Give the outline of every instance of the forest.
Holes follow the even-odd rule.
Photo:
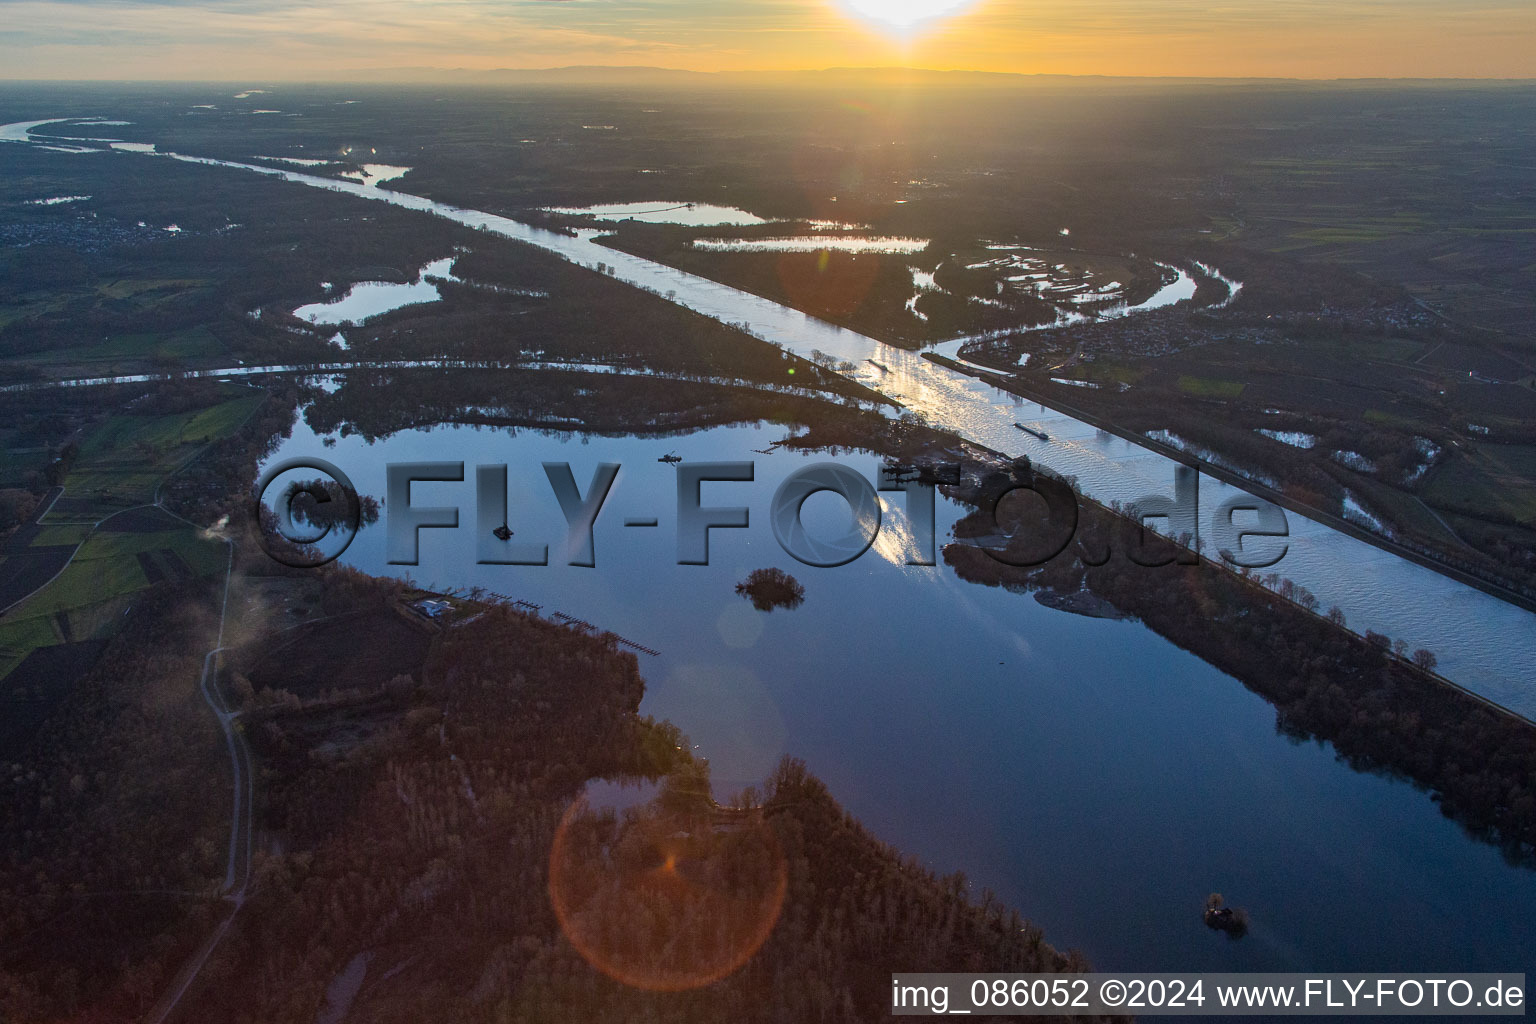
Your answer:
[[[199,581],[164,582],[145,595],[95,666],[24,744],[8,751],[1,769],[6,793],[0,804],[0,1007],[6,1021],[119,1019],[142,1011],[225,911],[218,897],[228,825],[229,760],[212,717],[195,687],[205,651],[214,645],[219,625],[214,588]]]
[[[313,1021],[345,997],[356,1018],[380,1021],[550,1019],[575,1020],[871,1020],[886,1013],[890,970],[1085,970],[1081,955],[1056,952],[1037,929],[957,876],[939,878],[866,833],[800,763],[786,760],[760,788],[721,806],[708,793],[708,764],[691,759],[676,728],[637,714],[644,687],[634,657],[606,639],[495,604],[433,635],[425,661],[362,689],[273,702],[226,670],[223,685],[242,699],[258,763],[256,884],[180,1010],[186,1020]],[[15,1019],[109,1019],[143,1012],[199,934],[219,921],[215,879],[223,786],[211,722],[182,698],[187,721],[147,721],[119,709],[184,686],[207,634],[181,629],[171,645],[147,646],[188,612],[176,594],[162,593],[96,673],[18,779],[33,795],[8,804],[7,869],[5,942],[30,941],[38,956],[9,962],[3,1004]],[[401,586],[338,569],[327,572],[320,604],[330,616],[389,606]],[[579,800],[588,779],[658,779],[658,796],[619,819]],[[157,916],[138,913],[143,889],[186,889],[187,901]],[[132,800],[133,835],[80,842],[126,810]],[[98,891],[115,891],[112,913],[138,914],[134,930],[89,902]],[[211,757],[207,769],[136,763],[152,753],[162,762]],[[112,785],[114,771],[132,771],[149,792]],[[302,662],[315,639],[300,639],[284,656]],[[88,921],[102,944],[74,938]],[[35,844],[69,841],[72,853]],[[108,698],[101,687],[129,683]]]
[[[231,764],[195,682],[219,632],[219,579],[163,579],[140,594],[115,639],[37,731],[10,751],[0,859],[0,1003],[9,1019],[107,1020],[143,1015],[212,934],[221,936],[177,1012],[181,1020],[311,1021],[345,1001],[370,1020],[636,1019],[867,1020],[885,1015],[891,969],[1086,970],[1082,955],[1055,951],[1038,928],[958,876],[939,877],[866,832],[802,764],[788,760],[755,790],[711,795],[708,770],[676,728],[637,713],[645,689],[635,658],[606,636],[493,603],[455,601],[460,614],[446,627],[412,618],[404,585],[339,568],[290,570],[259,550],[247,492],[252,468],[285,436],[299,405],[336,428],[391,433],[407,408],[369,403],[368,376],[327,391],[280,380],[227,436],[207,442],[158,489],[165,506],[202,523],[224,520],[234,547],[222,666],[214,685],[254,752],[253,883],[232,903],[224,879]],[[636,406],[654,420],[664,396],[687,418],[818,420],[801,443],[879,446],[914,455],[956,443],[911,421],[790,395],[642,378]],[[407,404],[510,395],[519,374],[412,377],[400,399]],[[132,402],[145,416],[174,415],[217,399],[220,385],[186,382],[142,388]],[[653,780],[659,795],[620,817],[581,798],[595,779]],[[550,397],[562,393],[560,374],[530,374]]]

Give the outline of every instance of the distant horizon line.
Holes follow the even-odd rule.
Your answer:
[[[1486,76],[1343,76],[1325,77],[1258,75],[1119,75],[1099,73],[1036,72],[884,65],[783,69],[737,69],[708,71],[645,65],[605,65],[581,64],[531,68],[500,67],[483,69],[410,65],[375,69],[359,69],[325,77],[244,75],[235,77],[131,78],[110,76],[95,78],[65,77],[0,77],[0,84],[213,84],[246,85],[252,82],[297,85],[334,85],[429,84],[434,78],[465,79],[521,76],[666,77],[679,78],[780,78],[835,75],[854,76],[901,75],[998,80],[1046,80],[1167,83],[1299,83],[1322,84],[1403,83],[1536,84],[1536,77]]]

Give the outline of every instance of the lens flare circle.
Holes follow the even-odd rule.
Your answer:
[[[974,0],[841,0],[844,6],[859,16],[895,29],[909,29],[934,19],[950,15],[971,4]]]
[[[757,810],[729,810],[691,801],[693,807],[666,806],[676,800],[665,795],[645,807],[626,812],[620,820],[593,812],[584,796],[574,801],[558,825],[551,848],[548,885],[552,906],[565,937],[589,964],[615,981],[647,991],[678,992],[710,985],[743,967],[770,936],[779,918],[787,891],[787,862],[772,828]]]

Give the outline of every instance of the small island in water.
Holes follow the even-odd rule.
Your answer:
[[[1231,940],[1241,939],[1247,934],[1249,921],[1246,911],[1241,908],[1227,906],[1221,893],[1212,893],[1207,899],[1203,916],[1205,924],[1213,930],[1225,932]]]
[[[736,593],[750,600],[758,611],[770,611],[781,607],[791,609],[799,607],[804,601],[804,586],[792,576],[777,568],[756,569],[749,574],[745,581],[736,585]]]

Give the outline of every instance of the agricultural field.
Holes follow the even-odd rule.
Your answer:
[[[1423,490],[1423,498],[1434,506],[1467,514],[1507,518],[1524,527],[1536,528],[1536,445],[1507,444],[1503,445],[1482,443],[1463,446],[1429,476]]]
[[[1243,392],[1245,386],[1243,382],[1185,375],[1178,377],[1177,386],[1181,392],[1198,398],[1211,398],[1229,400],[1238,398]]]
[[[161,582],[219,575],[228,563],[224,541],[156,506],[158,485],[212,443],[231,434],[264,402],[265,394],[235,385],[215,385],[168,397],[168,389],[153,390],[84,429],[62,477],[63,490],[36,519],[6,539],[0,567],[0,702],[28,721],[67,690],[67,681],[89,666],[143,592]]]

